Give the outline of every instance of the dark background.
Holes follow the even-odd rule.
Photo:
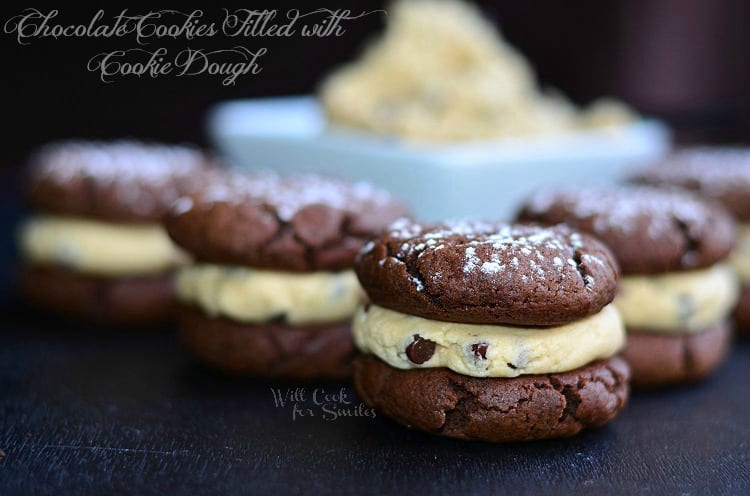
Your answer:
[[[477,1],[482,11],[500,27],[504,36],[532,61],[542,85],[557,87],[581,105],[606,94],[621,98],[646,115],[662,118],[673,127],[677,143],[706,142],[750,142],[750,28],[750,1],[744,0],[578,0],[570,3],[552,0]],[[262,72],[254,76],[240,76],[234,86],[223,86],[216,76],[141,78],[129,76],[105,85],[85,64],[96,53],[136,47],[133,39],[36,39],[21,47],[13,35],[0,30],[0,52],[4,126],[3,157],[0,161],[0,219],[6,227],[14,225],[21,213],[18,208],[23,191],[23,166],[31,150],[46,142],[67,138],[110,139],[127,137],[170,142],[192,142],[209,147],[203,120],[214,103],[229,99],[311,93],[324,75],[335,67],[355,58],[367,41],[382,31],[385,15],[376,13],[345,24],[346,32],[342,37],[314,38],[229,39],[219,36],[188,41],[183,39],[155,41],[150,48],[165,46],[172,54],[186,48],[225,49],[242,42],[251,51],[265,46],[269,52],[261,58]],[[87,24],[99,8],[104,9],[106,21],[126,7],[131,15],[170,8],[188,12],[195,8],[204,9],[206,18],[220,22],[223,8],[277,9],[284,13],[287,9],[348,8],[354,13],[388,8],[389,3],[377,0],[304,2],[299,0],[164,3],[94,2],[32,4],[39,11],[59,10],[58,24]],[[8,260],[14,259],[13,243],[0,244],[0,293],[6,293],[9,283]],[[22,12],[29,4],[3,1],[0,7],[0,25]],[[13,238],[9,232],[2,233],[4,239]]]
[[[620,97],[641,111],[667,120],[676,128],[678,141],[750,141],[750,6],[746,0],[578,0],[572,3],[549,0],[479,1],[482,10],[499,24],[505,36],[531,59],[543,84],[556,86],[580,104],[606,94]],[[382,28],[384,16],[376,14],[346,24],[347,32],[342,38],[304,39],[246,39],[243,44],[253,50],[265,45],[269,52],[262,59],[263,72],[256,76],[241,76],[234,86],[224,86],[213,76],[147,78],[127,77],[106,85],[85,68],[89,58],[96,53],[135,46],[131,38],[110,40],[93,39],[40,39],[21,47],[12,35],[1,33],[4,99],[3,117],[7,126],[3,166],[17,169],[32,148],[43,142],[70,137],[93,138],[133,137],[169,141],[189,141],[207,145],[203,121],[206,110],[220,100],[260,96],[310,93],[323,75],[337,65],[354,58],[365,42]],[[347,7],[356,12],[387,7],[385,2],[372,0],[349,2],[326,0],[318,2],[276,1],[152,3],[145,7],[122,2],[33,5],[40,10],[60,9],[59,22],[86,23],[100,7],[108,18],[127,6],[132,14],[172,7],[184,12],[201,7],[209,18],[221,18],[221,7],[303,9]],[[173,52],[188,46],[209,49],[226,48],[238,42],[218,36],[190,41],[158,42]],[[3,23],[29,5],[4,1],[0,13]]]
[[[567,441],[498,446],[460,443],[403,429],[384,419],[345,419],[330,425],[317,418],[293,423],[274,406],[267,385],[226,378],[198,367],[180,350],[173,335],[87,329],[33,312],[11,297],[12,238],[6,234],[0,252],[0,438],[0,494],[308,494],[500,493],[517,494],[748,494],[748,396],[737,389],[737,379],[748,377],[748,345],[738,345],[726,365],[697,387],[634,395],[626,415],[610,426]],[[665,119],[675,128],[678,141],[750,142],[750,2],[743,0],[556,0],[480,1],[483,10],[499,23],[506,37],[532,59],[542,82],[557,87],[581,104],[605,94],[620,97],[644,113]],[[125,136],[174,142],[189,141],[207,145],[203,122],[206,111],[217,101],[234,98],[309,93],[328,70],[354,57],[364,42],[382,27],[383,16],[374,15],[348,24],[345,37],[322,39],[248,40],[248,48],[268,47],[261,74],[225,87],[214,77],[122,79],[106,85],[84,67],[92,54],[134,46],[131,40],[37,40],[20,47],[14,37],[0,32],[4,133],[0,177],[0,232],[6,233],[20,217],[20,169],[30,151],[43,142],[66,138],[116,138]],[[67,22],[86,22],[101,5],[110,16],[125,6],[135,13],[172,7],[185,12],[200,3],[138,5],[81,3],[55,6]],[[248,1],[201,6],[217,17],[221,7],[271,8],[347,6],[346,2]],[[235,43],[218,37],[190,42],[190,46],[208,49],[227,48]],[[0,9],[2,24],[26,6],[4,2]],[[355,11],[383,8],[380,1],[347,2]],[[172,51],[189,46],[181,40],[163,45]]]

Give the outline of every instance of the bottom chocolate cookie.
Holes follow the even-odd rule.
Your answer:
[[[698,333],[686,333],[672,334],[656,333],[641,329],[628,329],[628,339],[626,348],[622,355],[631,367],[633,385],[639,387],[655,387],[695,382],[705,377],[722,362],[728,350],[731,339],[731,328],[725,320],[706,330]]]
[[[40,266],[29,266],[22,269],[20,276],[21,289],[27,299],[37,306],[71,317],[97,323],[124,325],[142,325],[166,322],[173,316],[175,299],[173,284],[171,274],[163,273],[151,276],[123,277],[100,277],[78,273],[62,267]]]
[[[224,318],[211,317],[196,309],[183,306],[179,309],[180,319],[180,335],[183,346],[203,362],[230,373],[291,380],[309,380],[320,379],[339,380],[349,378],[354,351],[349,322],[296,326],[280,323],[250,324],[237,322]]]
[[[513,378],[479,378],[461,375],[445,368],[402,370],[391,367],[372,355],[360,355],[354,361],[354,381],[356,390],[367,404],[400,423],[432,433],[459,439],[492,442],[529,441],[573,436],[584,429],[602,426],[613,419],[627,403],[629,371],[627,364],[618,357],[593,363],[570,372],[544,375],[532,375]]]
[[[750,286],[743,286],[740,298],[734,312],[734,318],[738,335],[746,339],[750,338]]]

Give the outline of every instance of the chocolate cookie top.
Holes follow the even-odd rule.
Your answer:
[[[699,192],[703,196],[720,201],[740,220],[750,222],[750,148],[695,147],[683,149],[670,155],[663,160],[647,167],[633,175],[632,182],[656,185],[672,185]]]
[[[549,225],[564,222],[576,228],[594,235],[608,245],[616,257],[624,274],[652,274],[707,267],[727,257],[734,244],[735,226],[729,214],[718,205],[701,199],[688,192],[680,190],[667,191],[648,187],[613,187],[589,187],[580,189],[542,190],[533,195],[524,203],[518,216],[520,221],[531,221]]]
[[[179,199],[166,221],[166,227],[173,240],[195,256],[199,261],[260,268],[295,271],[339,270],[352,268],[356,254],[365,242],[395,219],[408,213],[405,205],[387,192],[361,182],[355,183],[309,174],[285,177],[269,173],[244,174],[237,172],[229,172],[214,176],[196,196]]]
[[[539,326],[559,325],[597,313],[615,297],[618,274],[617,265],[609,251],[599,242],[587,235],[577,233],[564,226],[546,227],[484,223],[472,221],[453,222],[430,226],[399,220],[377,239],[367,244],[360,253],[356,267],[357,275],[373,303],[400,312],[435,320],[483,324],[505,324]]]
[[[99,218],[103,220],[129,222],[160,221],[172,203],[181,196],[190,192],[202,182],[202,176],[208,168],[215,166],[215,162],[198,150],[187,146],[139,143],[134,141],[96,142],[78,141],[68,141],[45,145],[30,160],[30,184],[29,199],[33,207],[53,214]]]

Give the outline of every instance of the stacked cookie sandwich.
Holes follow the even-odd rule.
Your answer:
[[[348,376],[353,347],[350,332],[350,320],[361,299],[361,290],[352,269],[356,254],[369,238],[406,211],[402,203],[383,191],[363,183],[352,183],[311,175],[301,175],[287,178],[271,174],[228,173],[208,181],[197,195],[177,201],[165,224],[175,242],[194,257],[196,263],[181,268],[177,278],[177,288],[181,309],[180,331],[184,346],[208,364],[232,373],[287,379],[340,379]]]
[[[186,256],[170,241],[160,222],[172,202],[191,191],[202,182],[201,178],[213,164],[203,153],[188,147],[121,141],[117,142],[62,142],[46,146],[33,157],[30,170],[30,204],[36,211],[19,229],[19,246],[24,262],[21,277],[22,290],[30,300],[43,307],[83,319],[108,323],[143,324],[162,321],[170,316],[173,309],[172,269],[186,260]]]
[[[527,200],[519,215],[520,220],[551,224],[565,222],[600,239],[613,251],[623,273],[615,304],[622,314],[628,333],[628,342],[624,355],[631,366],[634,386],[658,386],[691,382],[704,377],[721,363],[729,346],[731,331],[728,318],[737,296],[736,280],[727,259],[734,244],[735,226],[729,214],[717,204],[711,204],[685,191],[667,191],[644,187],[594,187],[540,191]]]
[[[550,228],[469,222],[423,225],[400,219],[389,230],[363,248],[355,269],[370,301],[359,309],[352,324],[355,343],[362,354],[355,361],[354,383],[364,401],[402,424],[449,437],[494,442],[535,440],[571,436],[586,428],[598,427],[612,420],[624,406],[628,395],[628,366],[616,355],[624,344],[624,331],[618,312],[611,304],[617,286],[618,268],[611,254],[600,242],[562,226]]]
[[[649,167],[634,175],[633,180],[640,183],[664,186],[676,186],[694,191],[704,197],[721,202],[735,217],[739,221],[737,243],[730,261],[742,284],[742,292],[734,314],[738,331],[746,337],[750,337],[750,148],[720,148],[700,147],[684,149],[674,153],[664,160]]]

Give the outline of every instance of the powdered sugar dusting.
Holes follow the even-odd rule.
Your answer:
[[[394,197],[385,191],[364,182],[350,182],[313,174],[301,174],[287,177],[269,172],[262,172],[246,174],[234,171],[230,171],[207,184],[200,199],[205,203],[215,203],[222,202],[239,204],[249,202],[272,206],[282,221],[289,221],[303,208],[313,205],[323,205],[340,210],[362,210],[376,212],[392,205],[395,201]]]
[[[476,248],[470,246],[465,249],[464,254],[465,262],[463,270],[466,273],[470,272],[476,268],[481,262],[477,256],[476,258]]]
[[[172,210],[175,214],[179,215],[187,212],[191,210],[194,205],[193,200],[189,197],[182,197],[176,200],[172,206]]]
[[[582,278],[581,268],[576,260],[585,244],[581,235],[564,226],[546,228],[531,226],[500,224],[496,225],[468,220],[454,221],[435,227],[424,227],[405,220],[399,220],[390,226],[388,234],[397,241],[398,252],[393,255],[394,259],[405,260],[415,258],[419,260],[449,246],[460,257],[462,273],[471,276],[475,274],[490,278],[507,277],[520,273],[520,279],[525,282],[532,281],[561,280],[568,277]],[[591,253],[583,253],[580,258],[583,264],[606,265],[603,260]],[[586,272],[585,284],[588,290],[595,283],[594,277]]]
[[[678,185],[689,183],[697,185],[703,194],[718,198],[730,191],[741,189],[750,192],[750,148],[732,147],[693,147],[683,149],[672,154],[658,164],[645,169],[639,173],[661,182]]]
[[[199,182],[198,177],[212,161],[197,149],[187,146],[152,144],[129,141],[99,142],[70,141],[48,144],[32,157],[32,172],[35,179],[55,182],[61,184],[76,180],[82,180],[94,187],[113,195],[118,202],[128,206],[136,213],[150,212],[155,206],[167,206],[186,193],[188,183]]]
[[[364,254],[369,252],[373,250],[375,246],[375,243],[371,240],[370,240],[361,248],[360,253]]]
[[[141,143],[136,141],[90,142],[81,141],[50,144],[40,150],[33,160],[35,173],[61,182],[82,176],[94,181],[106,183],[117,181],[141,181],[153,184],[168,181],[178,175],[188,175],[198,170],[207,163],[207,158],[199,150],[186,146],[179,146]]]
[[[582,262],[583,261],[587,263],[591,263],[600,265],[604,265],[604,263],[600,258],[596,256],[591,254],[586,253],[581,255]]]
[[[676,221],[688,225],[702,221],[706,215],[707,204],[695,196],[683,191],[668,191],[647,187],[594,187],[583,189],[543,190],[532,196],[525,204],[525,210],[535,218],[559,211],[561,204],[571,211],[569,220],[590,221],[593,232],[606,238],[606,234],[615,231],[629,236],[644,229],[653,240],[666,232],[673,230]],[[571,238],[574,243],[578,242],[575,238]]]
[[[492,274],[503,271],[505,269],[505,265],[500,264],[499,262],[494,261],[492,262],[483,262],[481,268],[482,272],[488,274]]]
[[[506,267],[505,264],[501,263],[499,255],[496,253],[491,253],[490,258],[492,260],[483,262],[481,268],[482,272],[486,274],[493,274],[504,271]]]
[[[636,183],[656,185],[662,187],[682,188],[696,192],[702,196],[720,202],[740,220],[744,222],[750,222],[750,147],[743,148],[721,147],[696,147],[685,148],[670,155],[662,161],[642,169],[631,176],[631,180]]]

